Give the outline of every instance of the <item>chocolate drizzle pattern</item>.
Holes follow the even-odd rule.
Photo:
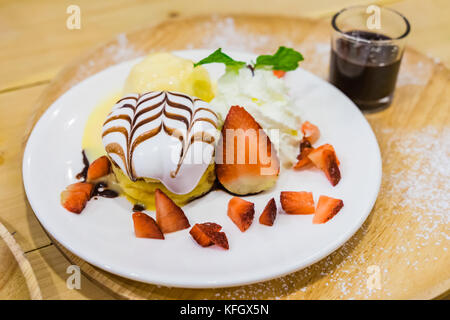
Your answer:
[[[178,162],[174,170],[170,172],[172,178],[176,177],[191,145],[197,141],[208,144],[214,144],[215,138],[211,131],[204,130],[206,124],[212,126],[216,132],[218,119],[216,114],[209,108],[207,103],[200,99],[191,97],[185,94],[165,91],[153,91],[141,95],[137,94],[129,94],[118,101],[104,123],[102,136],[107,153],[111,156],[113,154],[122,162],[124,170],[131,180],[135,181],[140,177],[136,172],[133,159],[136,149],[140,145],[161,134],[165,134],[177,138],[181,146],[181,150]],[[119,134],[123,137],[121,141],[117,136],[113,139],[106,139],[111,134]]]

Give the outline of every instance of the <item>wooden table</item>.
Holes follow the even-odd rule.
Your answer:
[[[0,5],[0,74],[0,109],[3,115],[0,119],[0,175],[2,183],[8,185],[7,191],[1,194],[0,220],[14,236],[24,251],[34,270],[45,299],[109,299],[113,297],[86,278],[82,278],[81,290],[69,290],[66,285],[68,262],[55,247],[40,226],[25,199],[21,178],[21,160],[25,130],[29,127],[35,101],[58,71],[66,64],[88,49],[111,38],[118,33],[126,32],[179,16],[186,16],[209,13],[252,13],[279,14],[328,19],[332,13],[345,6],[358,3],[368,3],[374,1],[329,0],[317,1],[279,0],[263,6],[258,5],[260,1],[225,1],[199,0],[194,3],[181,0],[165,1],[78,1],[81,11],[81,30],[70,30],[66,29],[66,9],[71,1],[3,1]],[[450,22],[446,14],[450,11],[450,2],[446,0],[421,1],[417,0],[399,1],[376,1],[403,12],[412,23],[413,31],[409,40],[410,46],[450,67]]]

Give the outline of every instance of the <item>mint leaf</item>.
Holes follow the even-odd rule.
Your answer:
[[[272,66],[274,70],[278,70],[287,71],[295,70],[298,66],[298,62],[303,61],[304,59],[301,53],[298,52],[291,48],[283,47],[285,46],[280,46],[276,53],[273,55],[261,55],[257,57],[255,67],[256,68],[264,66]]]
[[[200,65],[212,63],[223,63],[225,64],[227,68],[235,69],[236,70],[246,65],[246,63],[241,61],[237,61],[233,59],[229,56],[224,53],[223,53],[221,47],[207,57],[194,64],[194,68]]]

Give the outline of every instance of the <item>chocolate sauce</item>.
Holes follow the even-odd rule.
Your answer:
[[[107,184],[104,182],[99,182],[94,186],[93,197],[98,196],[104,197],[107,198],[115,198],[119,196],[119,195],[116,191],[108,189],[107,188]]]
[[[135,204],[132,209],[133,212],[140,212],[145,210],[145,207],[144,206],[139,204]]]
[[[81,172],[80,172],[76,175],[76,179],[80,180],[81,178],[83,182],[85,182],[87,178],[87,174],[89,166],[89,161],[86,155],[84,150],[82,150],[82,155],[84,167]]]
[[[346,94],[362,110],[374,110],[389,106],[391,102],[394,91],[401,60],[398,46],[394,44],[385,44],[381,45],[344,38],[337,39],[331,54],[330,69],[330,82]],[[391,40],[391,38],[382,34],[365,31],[360,31],[356,30],[345,33],[354,37],[366,40]]]

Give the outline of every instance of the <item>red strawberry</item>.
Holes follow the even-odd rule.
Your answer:
[[[133,220],[135,233],[136,237],[142,238],[164,239],[164,236],[154,219],[146,214],[141,212],[135,212],[132,216]]]
[[[286,71],[280,70],[273,70],[273,74],[277,77],[280,78],[284,77],[284,76],[286,73]]]
[[[98,179],[110,173],[110,162],[108,158],[109,157],[103,156],[91,163],[88,169],[87,174],[87,180],[90,181]]]
[[[259,192],[270,188],[275,184],[279,174],[280,164],[275,149],[267,136],[259,125],[255,120],[244,108],[237,106],[232,106],[229,111],[224,123],[222,130],[222,136],[217,149],[216,162],[216,173],[218,179],[225,189],[235,194],[241,195]]]
[[[295,164],[293,168],[296,169],[300,169],[308,166],[313,163],[312,162],[308,157],[308,155],[315,149],[311,147],[304,147],[301,152],[297,158],[298,158],[298,160],[297,164]]]
[[[238,197],[233,197],[229,202],[228,207],[228,211],[227,213],[230,218],[243,233],[249,228],[252,223],[254,216],[255,211],[253,203],[242,199]]]
[[[190,231],[190,233],[196,242],[200,245],[204,247],[210,246],[214,244],[223,248],[227,250],[229,249],[228,241],[226,236],[224,232],[219,232],[222,228],[221,226],[215,223],[203,223],[201,224],[195,224]]]
[[[64,208],[71,212],[76,213],[81,213],[84,208],[91,197],[93,189],[93,185],[89,183],[83,182],[79,182],[67,186],[65,190],[61,194],[61,203]]]
[[[303,191],[299,192],[287,191],[283,191],[280,195],[280,200],[283,210],[288,214],[311,214],[315,212],[314,202],[312,193]]]
[[[344,205],[342,200],[329,197],[321,195],[318,202],[317,207],[315,214],[313,218],[313,224],[319,224],[324,223],[328,221],[334,217],[341,209]]]
[[[323,171],[333,186],[336,186],[339,182],[341,178],[339,167],[339,161],[337,157],[333,147],[329,144],[325,144],[315,149],[309,153],[307,157],[314,163],[314,165]]]
[[[314,144],[320,137],[320,132],[318,127],[308,121],[306,121],[302,124],[301,129],[301,130],[304,136],[304,138],[308,139],[311,144]]]
[[[173,232],[188,228],[190,226],[189,222],[184,213],[182,209],[178,206],[166,195],[159,189],[156,188],[155,195],[156,219],[157,223],[164,234]]]
[[[273,225],[276,217],[277,211],[276,204],[274,198],[272,198],[267,204],[262,213],[259,219],[260,224],[271,226]]]

